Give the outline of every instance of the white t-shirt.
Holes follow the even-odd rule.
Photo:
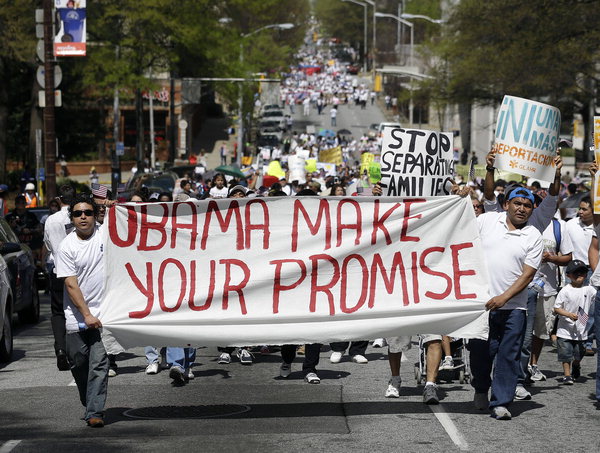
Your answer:
[[[94,233],[89,239],[83,240],[78,237],[75,231],[71,232],[62,242],[56,257],[56,270],[58,278],[76,276],[85,301],[92,315],[96,317],[100,316],[100,306],[104,291],[104,268],[103,251],[104,227],[96,225]],[[66,328],[68,332],[79,331],[79,323],[84,323],[83,316],[69,299],[67,290],[63,299],[66,322]]]
[[[566,222],[566,231],[570,238],[573,245],[573,253],[572,260],[580,260],[589,265],[588,254],[589,248],[594,232],[593,224],[588,226],[584,225],[579,218],[574,218]]]
[[[477,217],[480,236],[490,278],[490,296],[494,297],[503,293],[522,275],[524,264],[536,269],[540,266],[543,250],[542,236],[535,227],[528,225],[520,229],[508,230],[507,213],[489,212]],[[527,309],[527,290],[525,289],[507,302],[501,309]]]
[[[544,296],[548,297],[557,294],[558,284],[557,272],[558,267],[555,263],[546,262],[541,264],[533,280],[541,278],[544,282]],[[557,250],[556,237],[554,233],[554,222],[552,222],[544,231],[542,235],[543,247],[544,252],[549,252],[557,255]],[[561,239],[559,251],[563,256],[573,252],[573,246],[570,238],[566,233],[566,229],[565,222],[556,220],[560,223]]]
[[[590,317],[592,308],[596,294],[595,288],[591,286],[584,286],[580,288],[575,288],[570,283],[559,292],[553,308],[561,308],[572,313],[578,314],[579,306]],[[557,336],[561,338],[580,341],[587,340],[586,326],[580,321],[574,321],[564,316],[558,316]]]
[[[215,186],[210,189],[209,194],[211,198],[227,198],[227,197],[229,190],[225,185],[223,188],[219,189]]]
[[[58,251],[61,243],[74,228],[74,226],[68,214],[68,206],[63,206],[61,210],[49,216],[46,221],[44,227],[44,242],[50,254],[51,258],[48,259],[48,262],[55,262]]]

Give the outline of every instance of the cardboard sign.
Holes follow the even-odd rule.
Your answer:
[[[561,118],[560,112],[557,108],[538,102],[511,96],[505,96],[499,110],[496,128],[494,149],[496,153],[495,165],[499,169],[517,173],[521,175],[550,183],[554,180],[555,174],[554,158],[556,154],[560,130]]]
[[[103,226],[106,289],[102,305],[101,321],[124,347],[167,344],[171,346],[200,345],[240,346],[321,343],[433,332],[446,335],[480,316],[488,299],[487,270],[470,199],[456,197],[410,198],[362,197],[268,197],[243,199],[198,200],[170,203],[125,204],[109,209]]]
[[[424,130],[387,127],[383,131],[381,158],[381,179],[380,183],[383,189],[383,195],[392,196],[427,196],[446,195],[450,193],[451,181],[454,174],[455,162],[453,158],[453,134]]]

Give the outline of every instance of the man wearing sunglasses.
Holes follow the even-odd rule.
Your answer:
[[[107,390],[109,362],[101,337],[100,305],[104,289],[103,243],[103,228],[96,224],[99,208],[90,195],[79,195],[70,203],[69,214],[75,228],[62,242],[56,258],[57,278],[64,278],[66,291],[69,297],[65,297],[66,339],[67,353],[72,366],[71,371],[79,391],[81,403],[86,407],[85,419],[89,427],[102,427]]]
[[[532,280],[541,262],[543,251],[542,237],[538,229],[528,223],[533,211],[535,199],[533,193],[528,188],[517,188],[509,193],[504,204],[505,212],[488,212],[477,217],[480,236],[487,259],[487,266],[490,283],[490,298],[485,307],[490,310],[489,323],[488,341],[476,340],[470,342],[471,360],[473,378],[472,384],[476,391],[474,400],[476,407],[482,410],[489,407],[496,419],[507,420],[512,417],[507,407],[513,400],[519,375],[521,348],[526,327],[527,287]],[[491,386],[491,398],[488,402],[488,392]],[[493,378],[489,377],[494,366]]]

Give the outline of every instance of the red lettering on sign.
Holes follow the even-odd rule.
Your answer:
[[[306,277],[307,273],[306,265],[302,260],[290,259],[285,259],[281,260],[276,260],[270,261],[270,265],[275,265],[275,273],[273,289],[273,313],[279,313],[280,292],[285,291],[294,289],[302,283]],[[293,283],[289,285],[281,285],[281,271],[284,263],[296,263],[300,268],[300,277]]]
[[[152,309],[154,300],[152,267],[152,263],[148,262],[146,265],[146,285],[145,287],[137,277],[130,263],[126,263],[125,267],[130,277],[137,288],[147,299],[147,305],[142,311],[129,312],[129,317],[139,319],[144,318],[149,315]]]
[[[251,231],[256,230],[261,230],[263,233],[263,249],[268,249],[269,245],[270,233],[269,228],[270,220],[268,208],[266,204],[263,200],[251,200],[246,204],[245,211],[245,222],[246,226],[245,233],[245,245],[246,249],[251,249]],[[263,223],[259,224],[255,224],[251,223],[251,216],[250,205],[257,204],[262,207],[263,215]]]
[[[171,242],[170,247],[175,248],[178,231],[184,229],[190,229],[190,250],[195,250],[198,233],[197,216],[196,204],[190,202],[173,203],[172,222]],[[177,214],[177,210],[187,205],[191,211],[190,215],[183,214],[178,217]],[[191,223],[179,223],[177,218],[184,219],[188,217],[191,217]]]
[[[215,278],[216,260],[210,260],[209,285],[207,297],[205,303],[202,305],[195,305],[195,296],[196,274],[195,265],[196,261],[192,260],[190,267],[190,290],[188,302],[189,308],[194,311],[202,311],[210,308],[213,299],[215,287]]]
[[[214,212],[220,226],[221,232],[225,233],[229,228],[232,218],[235,214],[236,224],[236,250],[244,250],[243,236],[243,232],[241,216],[239,210],[239,203],[233,199],[227,209],[227,212],[224,219],[217,202],[213,200],[209,202],[205,216],[204,226],[201,241],[201,249],[205,250],[210,228],[212,213]]]
[[[117,214],[115,209],[108,217],[109,236],[112,242],[118,247],[127,247],[132,246],[136,238],[137,228],[137,215],[134,206],[123,206],[127,211],[127,238],[124,240],[119,237],[116,225]]]
[[[394,204],[394,206],[384,213],[381,217],[379,216],[380,200],[374,200],[373,229],[371,239],[371,244],[374,245],[377,243],[377,231],[382,229],[386,242],[389,246],[392,242],[392,240],[388,230],[384,225],[384,222],[391,216],[393,212],[402,205],[399,203]]]
[[[373,309],[375,300],[375,292],[377,288],[377,269],[380,270],[383,280],[385,288],[388,294],[392,294],[394,290],[396,274],[398,270],[401,279],[403,302],[404,307],[409,305],[409,303],[406,270],[402,260],[402,256],[400,252],[396,252],[394,255],[390,272],[388,276],[380,254],[378,253],[374,254],[371,267],[370,286],[368,307]]]
[[[419,291],[418,275],[417,260],[417,252],[411,252],[412,264],[411,270],[412,276],[413,295],[414,299],[414,304],[418,304],[420,302]]]
[[[233,291],[237,292],[241,309],[241,313],[245,315],[247,312],[244,295],[243,294],[243,289],[249,281],[250,275],[250,270],[244,262],[236,259],[225,259],[218,261],[222,264],[225,264],[225,280],[223,288],[222,306],[224,311],[228,309],[229,292]],[[231,285],[231,266],[233,265],[238,266],[244,273],[244,278],[238,285]]]
[[[164,312],[173,312],[178,310],[182,303],[185,294],[187,282],[185,268],[181,262],[172,258],[170,258],[163,261],[159,267],[158,280],[158,293],[159,305]],[[174,273],[170,273],[167,282],[169,288],[175,288],[178,283],[179,285],[179,296],[176,303],[173,307],[168,307],[165,302],[164,294],[165,280],[165,273],[166,269],[169,264],[173,264],[179,271],[180,276],[179,283],[173,277]]]
[[[337,231],[337,242],[336,246],[339,247],[342,243],[342,234],[344,229],[356,230],[355,245],[359,245],[362,232],[362,215],[360,205],[356,200],[343,199],[338,203],[337,210],[337,222],[338,226]],[[348,204],[354,207],[356,214],[356,223],[346,224],[342,223],[342,208],[344,204]]]
[[[452,289],[452,281],[450,277],[446,274],[442,272],[435,271],[428,267],[425,263],[426,258],[429,254],[434,252],[443,253],[445,249],[444,247],[430,247],[422,252],[419,263],[421,270],[425,273],[429,275],[440,277],[445,279],[447,285],[445,290],[441,293],[436,293],[429,291],[425,291],[425,296],[433,299],[440,300],[445,299],[450,293]]]
[[[414,199],[412,200],[406,200],[404,203],[404,213],[400,241],[412,241],[416,242],[420,241],[420,238],[412,236],[407,236],[408,228],[408,221],[412,219],[419,219],[422,217],[422,213],[414,216],[410,216],[410,208],[412,204],[417,203],[423,203],[427,200],[423,199]]]
[[[312,263],[311,282],[311,292],[309,308],[311,313],[316,311],[316,296],[318,292],[322,292],[326,294],[328,301],[331,316],[335,315],[334,301],[334,297],[330,289],[336,284],[340,277],[339,265],[335,259],[329,255],[323,254],[315,255],[309,257]],[[318,267],[319,269],[318,260],[328,261],[333,267],[333,271],[331,279],[327,284],[322,285],[318,285]],[[323,273],[322,275],[327,275],[327,273]]]
[[[294,204],[292,228],[292,252],[297,251],[298,245],[298,227],[299,213],[301,212],[311,233],[313,236],[317,234],[321,226],[323,216],[325,216],[325,245],[324,250],[331,248],[331,224],[329,204],[327,200],[323,199],[320,202],[317,216],[317,220],[314,224],[311,222],[310,217],[302,203],[302,200],[295,200]]]
[[[459,255],[460,250],[473,247],[473,243],[469,242],[467,243],[463,243],[449,246],[452,251],[452,261],[455,293],[455,297],[457,300],[466,299],[477,299],[477,294],[473,293],[463,294],[461,291],[460,278],[463,276],[476,275],[476,271],[472,269],[466,270],[460,270]]]
[[[355,312],[363,306],[367,298],[369,277],[367,264],[363,257],[357,254],[353,254],[346,257],[342,263],[341,280],[340,308],[343,313],[351,313]],[[362,280],[361,293],[355,306],[350,308],[346,304],[347,293],[348,267],[351,260],[356,260],[360,265],[362,272]],[[349,278],[353,278],[352,274]]]
[[[162,248],[166,242],[167,238],[165,228],[164,228],[168,220],[168,208],[166,204],[159,205],[164,209],[164,213],[160,218],[160,222],[152,222],[148,221],[148,215],[147,213],[149,205],[141,205],[140,236],[139,244],[137,248],[140,251],[145,251],[158,250]],[[148,245],[148,234],[149,230],[156,230],[160,236],[160,241],[155,245]]]

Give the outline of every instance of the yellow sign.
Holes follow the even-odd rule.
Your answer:
[[[267,175],[274,176],[281,179],[282,178],[286,176],[286,175],[281,166],[279,161],[275,160],[276,161],[271,161],[268,166],[267,173]]]
[[[374,91],[377,92],[381,92],[382,90],[382,78],[381,74],[376,74],[374,82]]]
[[[337,147],[321,151],[319,154],[319,161],[324,162],[333,163],[337,165],[343,164],[341,147],[337,145]]]
[[[375,154],[366,152],[361,154],[361,156],[360,175],[363,175],[365,170],[366,170],[368,173],[370,164],[374,161],[374,155]]]
[[[306,172],[311,173],[313,173],[317,171],[317,163],[316,159],[307,159],[305,164],[305,168]]]

